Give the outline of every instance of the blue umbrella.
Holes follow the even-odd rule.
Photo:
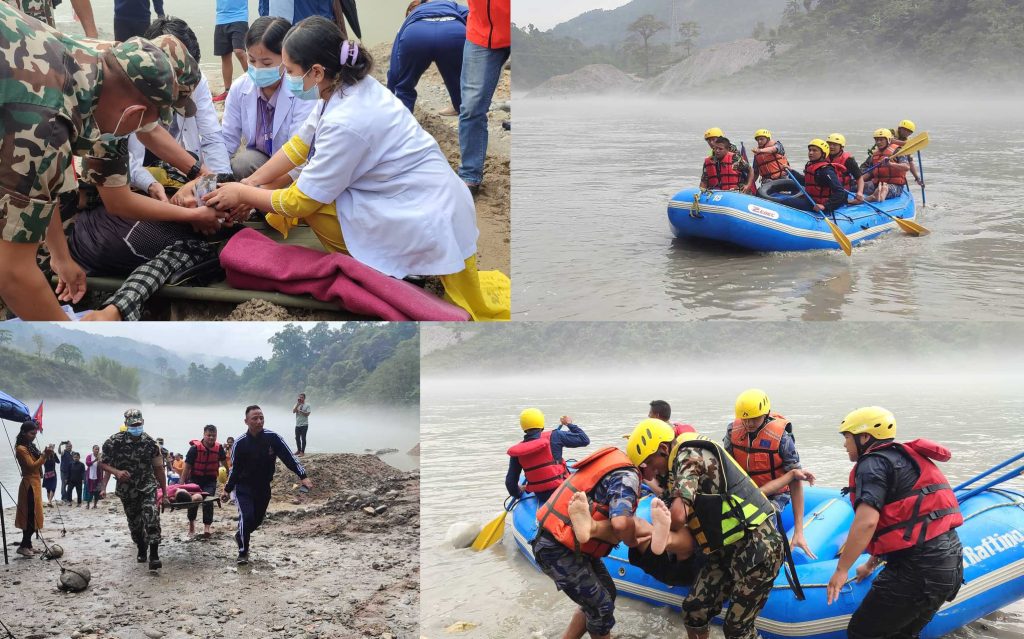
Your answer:
[[[0,390],[0,418],[19,422],[23,422],[31,419],[31,414],[25,404],[19,400],[10,396]]]

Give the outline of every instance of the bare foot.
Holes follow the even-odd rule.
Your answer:
[[[593,521],[590,511],[589,504],[585,493],[579,492],[572,496],[568,505],[569,516],[576,539],[581,543],[587,543],[591,537]]]
[[[650,547],[652,552],[657,555],[663,554],[667,544],[670,529],[671,519],[671,515],[669,510],[662,500],[658,499],[653,499],[651,504],[652,534]]]
[[[195,526],[194,522],[190,521],[188,525],[188,534],[190,537],[195,535]]]
[[[79,321],[122,321],[122,317],[120,312],[115,305],[109,305],[103,309],[94,311],[93,311],[83,316]]]

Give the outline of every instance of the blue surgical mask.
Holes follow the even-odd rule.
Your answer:
[[[271,68],[257,68],[250,65],[247,73],[256,86],[260,88],[270,87],[281,79],[282,72],[280,66]]]
[[[294,96],[302,100],[315,100],[319,99],[319,91],[316,83],[308,89],[304,89],[304,79],[309,72],[309,70],[301,76],[293,76],[286,73],[284,77],[285,85]]]
[[[140,436],[143,432],[143,425],[137,426],[131,426],[127,428],[127,432],[133,436]]]

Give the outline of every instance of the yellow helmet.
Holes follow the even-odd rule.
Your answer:
[[[724,136],[723,130],[717,127],[713,127],[708,129],[704,133],[704,139],[715,138]]]
[[[520,417],[520,423],[521,427],[524,431],[528,430],[544,428],[544,414],[538,408],[529,408],[522,411]]]
[[[845,136],[839,133],[831,133],[826,139],[827,143],[828,142],[836,143],[842,146],[846,146],[846,140]]]
[[[848,414],[842,422],[839,429],[839,433],[867,434],[876,439],[891,439],[896,437],[896,421],[894,415],[886,409],[878,406],[868,406],[856,410]]]
[[[815,138],[809,142],[808,147],[816,147],[822,151],[823,155],[828,156],[830,149],[825,141],[819,138]]]
[[[653,418],[647,418],[638,423],[629,437],[626,446],[626,453],[632,463],[638,466],[656,452],[661,443],[671,443],[675,437],[674,429],[666,422]]]
[[[755,139],[759,137],[765,137],[770,139],[772,138],[772,134],[769,130],[765,129],[760,129],[754,132],[754,137]]]
[[[735,415],[736,419],[746,419],[766,415],[770,412],[771,406],[770,401],[766,393],[760,389],[752,388],[744,391],[737,397],[735,407]]]
[[[912,134],[916,128],[914,122],[910,120],[904,120],[900,121],[898,127],[908,129]]]
[[[890,140],[894,137],[892,132],[888,129],[884,128],[880,128],[875,131],[872,137],[877,138],[881,137]]]

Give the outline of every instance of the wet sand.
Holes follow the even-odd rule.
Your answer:
[[[57,508],[45,508],[47,542],[63,545],[68,567],[84,566],[92,572],[92,583],[83,593],[64,593],[57,589],[59,569],[55,563],[12,555],[11,564],[0,569],[0,588],[5,592],[2,619],[19,638],[70,637],[78,639],[175,639],[183,637],[282,637],[310,639],[344,637],[417,637],[419,619],[419,472],[400,472],[371,455],[311,454],[303,458],[314,487],[302,505],[294,505],[296,477],[280,465],[273,484],[274,496],[265,523],[253,534],[250,566],[236,567],[237,546],[232,538],[238,518],[233,504],[215,510],[214,533],[210,540],[188,539],[186,513],[165,511],[161,518],[164,541],[161,546],[162,569],[153,573],[137,562],[119,499],[113,497],[94,510],[60,507],[67,535],[61,539]],[[381,515],[366,515],[361,504],[387,507]],[[8,542],[21,536],[8,527]]]

